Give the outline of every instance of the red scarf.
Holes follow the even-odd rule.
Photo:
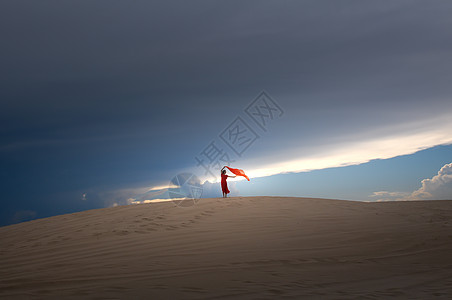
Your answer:
[[[236,175],[238,176],[242,176],[246,178],[249,182],[250,181],[249,177],[245,174],[243,170],[239,169],[231,168],[226,166],[230,171],[231,172]]]

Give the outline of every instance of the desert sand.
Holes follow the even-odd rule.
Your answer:
[[[274,197],[238,197],[225,199],[201,199],[195,206],[180,208],[170,202],[120,206],[46,218],[0,228],[0,297],[10,299],[345,299],[450,299],[452,295],[452,201],[426,201],[369,203],[338,200]]]

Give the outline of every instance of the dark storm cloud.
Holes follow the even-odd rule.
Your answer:
[[[17,190],[38,189],[45,199],[46,205],[55,205],[62,193],[72,193],[77,200],[89,189],[154,181],[171,177],[178,168],[191,166],[195,155],[213,138],[264,88],[275,96],[287,112],[284,121],[274,128],[278,134],[266,139],[271,144],[291,143],[294,137],[315,140],[350,130],[370,128],[382,122],[392,123],[450,109],[451,78],[452,62],[449,58],[452,48],[452,3],[440,1],[181,1],[2,1],[0,5],[0,30],[3,45],[0,49],[1,153],[3,182],[10,186],[8,199],[30,199],[29,192]],[[263,156],[276,146],[268,145],[255,153]],[[75,199],[69,211],[79,205]]]
[[[97,113],[106,118],[138,113],[141,118],[144,110],[155,108],[156,103],[163,111],[209,104],[215,96],[227,94],[234,96],[244,91],[253,95],[263,87],[276,87],[276,92],[286,94],[333,91],[353,85],[357,91],[363,90],[382,93],[376,88],[387,87],[395,77],[401,86],[392,86],[396,91],[410,84],[414,95],[419,83],[441,90],[447,88],[445,80],[425,82],[426,72],[439,78],[450,71],[450,63],[445,61],[452,44],[449,30],[451,9],[449,3],[437,2],[435,6],[424,2],[403,1],[365,2],[356,1],[340,2],[231,2],[220,4],[204,2],[61,2],[14,2],[2,3],[2,80],[6,86],[4,101],[8,103],[8,108],[23,112],[26,107],[55,117],[54,111],[72,115],[77,111],[83,117]],[[347,99],[354,102],[360,98]],[[98,116],[91,116],[98,122]]]

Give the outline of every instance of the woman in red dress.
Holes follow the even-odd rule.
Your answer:
[[[227,194],[230,193],[230,192],[227,185],[227,178],[229,177],[234,178],[237,176],[230,176],[226,175],[226,172],[225,167],[227,166],[224,166],[221,170],[221,184],[223,196],[223,198],[227,197]]]

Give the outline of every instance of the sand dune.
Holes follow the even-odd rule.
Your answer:
[[[95,210],[43,219],[0,228],[0,297],[11,299],[231,299],[395,299],[450,299],[452,295],[452,201],[436,201],[369,203],[318,199],[267,197],[248,197],[223,199],[202,199],[192,207],[175,207],[173,203],[159,203],[125,206]]]

